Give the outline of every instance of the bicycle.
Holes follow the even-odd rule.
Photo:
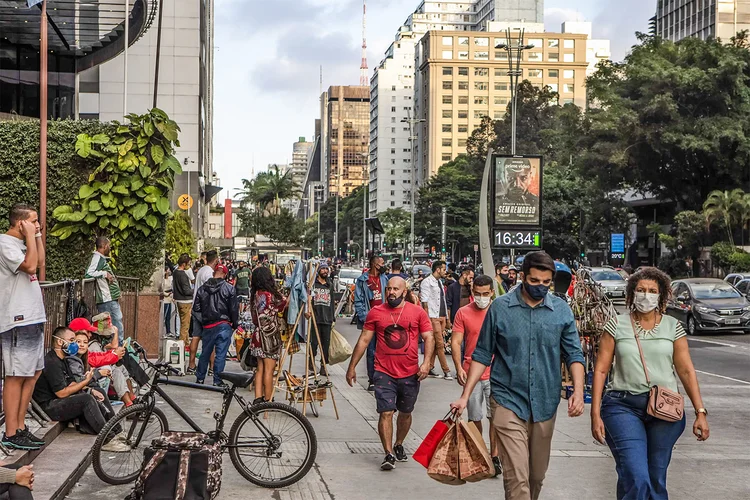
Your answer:
[[[128,353],[123,359],[126,369],[140,386],[149,386],[148,392],[138,398],[138,402],[122,410],[108,422],[98,435],[92,449],[92,462],[95,473],[105,482],[113,485],[126,484],[135,480],[142,470],[145,449],[152,440],[168,430],[168,421],[163,411],[155,406],[157,394],[196,432],[204,433],[221,443],[222,452],[228,451],[233,465],[242,476],[253,484],[266,488],[281,488],[295,483],[305,476],[314,463],[317,452],[316,434],[308,419],[297,410],[282,403],[267,402],[251,405],[235,392],[237,388],[246,388],[253,382],[254,374],[225,372],[218,375],[221,379],[232,384],[225,387],[216,387],[169,379],[169,374],[179,375],[179,372],[164,362],[153,363],[146,359],[145,350],[135,342],[130,342],[135,354]],[[214,431],[204,432],[162,388],[162,384],[214,392],[223,393],[221,412],[213,413],[216,424]],[[228,435],[224,431],[225,420],[233,398],[244,409],[234,422]],[[115,439],[125,443],[129,451],[102,451],[103,446]],[[144,364],[155,373],[150,376],[140,363]]]

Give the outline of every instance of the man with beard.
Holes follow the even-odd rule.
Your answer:
[[[371,309],[383,303],[383,298],[388,281],[386,274],[387,270],[382,257],[373,254],[370,258],[368,272],[361,275],[355,282],[355,295],[354,302],[355,312],[357,319],[357,328],[361,330],[368,314]],[[375,360],[375,346],[376,338],[372,337],[372,342],[367,351],[367,366],[369,383],[367,390],[374,391],[374,384],[373,380]]]
[[[418,395],[421,381],[429,375],[430,361],[434,346],[431,323],[427,314],[422,308],[405,300],[407,291],[405,279],[394,277],[388,282],[385,292],[386,302],[371,309],[368,314],[361,334],[354,350],[346,375],[348,384],[352,387],[357,378],[355,369],[373,337],[377,338],[376,346],[374,379],[377,408],[379,415],[378,432],[386,455],[381,465],[381,470],[393,470],[397,461],[405,463],[408,459],[403,444],[412,423],[412,414]],[[425,353],[423,364],[419,365],[418,348],[420,335],[424,341]],[[398,411],[395,445],[393,441],[393,413]]]
[[[101,236],[95,240],[96,250],[85,273],[85,278],[96,278],[96,298],[97,310],[100,312],[109,312],[111,317],[112,325],[116,327],[119,334],[119,341],[121,346],[126,335],[123,323],[123,315],[120,307],[119,300],[121,294],[121,290],[118,282],[112,271],[109,261],[111,250],[111,245],[110,241],[107,237]]]
[[[472,290],[472,283],[474,276],[474,268],[471,264],[461,268],[461,273],[456,281],[447,287],[446,298],[446,303],[451,324],[453,323],[459,308],[467,305],[471,302]]]
[[[499,295],[503,295],[509,291],[512,285],[510,276],[509,271],[509,265],[504,263],[500,263],[495,266],[495,279],[498,283]]]
[[[318,270],[318,275],[312,286],[311,292],[308,296],[308,308],[305,314],[306,318],[310,319],[313,311],[315,315],[315,321],[321,344],[321,358],[319,375],[326,376],[324,365],[328,365],[328,360],[332,327],[335,321],[335,307],[334,294],[331,280],[329,278],[330,269],[327,263],[322,263]],[[318,337],[313,329],[311,336],[311,345],[314,359],[317,356],[318,346]],[[315,366],[311,366],[312,373],[307,375],[314,375]]]

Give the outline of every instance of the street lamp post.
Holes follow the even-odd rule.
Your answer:
[[[413,263],[413,258],[415,242],[415,213],[416,209],[415,205],[416,177],[415,145],[417,138],[414,134],[413,125],[427,121],[424,119],[411,118],[411,114],[407,109],[407,117],[401,120],[402,123],[408,123],[410,136],[409,138],[411,146],[411,165],[410,170],[411,174],[410,195],[410,251],[409,258]]]
[[[507,28],[506,35],[506,43],[497,44],[496,49],[502,49],[506,50],[508,57],[511,98],[511,113],[512,129],[511,154],[516,155],[517,111],[518,83],[522,75],[521,64],[523,50],[529,50],[534,48],[534,44],[524,45],[524,41],[525,29],[520,30],[516,45],[511,38],[511,30]]]
[[[367,231],[366,220],[368,217],[368,206],[367,202],[369,191],[369,163],[372,153],[368,152],[369,153],[358,153],[365,163],[365,167],[363,173],[367,174],[364,177],[364,186],[365,190],[363,194],[363,245],[361,248],[363,253],[365,251],[367,243]]]

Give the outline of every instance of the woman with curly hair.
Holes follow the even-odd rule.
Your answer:
[[[685,415],[680,421],[670,422],[652,417],[647,412],[650,386],[660,386],[678,392],[676,372],[695,409],[696,419],[692,430],[699,442],[709,438],[709,427],[694,367],[690,356],[686,334],[680,323],[674,318],[664,314],[671,289],[670,277],[656,268],[647,268],[629,277],[625,302],[631,312],[616,317],[605,326],[605,332],[600,339],[598,356],[593,380],[591,418],[592,436],[601,443],[608,445],[615,459],[618,477],[616,499],[621,500],[667,500],[666,476],[674,445],[685,429]],[[638,339],[646,362],[650,385],[647,380],[639,349]],[[605,391],[604,384],[615,360],[613,376]]]
[[[273,376],[276,364],[280,357],[282,346],[279,314],[286,308],[287,302],[278,290],[271,271],[267,267],[261,266],[253,270],[251,277],[251,288],[250,297],[252,310],[251,311],[253,322],[256,327],[251,341],[250,354],[258,359],[258,367],[256,371],[254,382],[256,399],[253,404],[265,401],[272,401],[274,392]]]

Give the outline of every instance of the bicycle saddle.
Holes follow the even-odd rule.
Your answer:
[[[248,387],[253,381],[254,377],[254,373],[243,373],[223,372],[218,374],[219,378],[228,382],[232,383],[234,386],[244,388]]]

